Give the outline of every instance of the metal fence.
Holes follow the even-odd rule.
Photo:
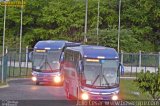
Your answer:
[[[119,54],[121,63],[124,65],[125,73],[125,75],[132,77],[130,76],[136,76],[138,72],[144,71],[145,72],[147,71],[154,72],[158,71],[158,67],[160,66],[160,53],[140,53],[142,52],[138,53],[123,53],[123,52]]]
[[[152,72],[156,72],[157,71],[159,66],[160,66],[160,53],[141,53],[123,53],[123,52],[119,54],[120,60],[120,62],[124,65],[124,69],[125,73],[124,76],[133,77],[133,76],[136,77],[138,72],[140,72],[142,70],[146,71],[148,70]],[[18,49],[6,49],[6,55],[4,60],[6,61],[5,70],[7,77],[26,77],[31,76],[32,64],[31,60],[30,62],[29,59],[29,52],[33,50],[26,47],[27,48],[22,49],[22,51],[20,54]],[[2,57],[0,57],[0,72],[3,72],[1,70],[2,61]],[[1,77],[1,73],[0,74],[0,79]]]
[[[121,63],[125,65],[126,66],[131,66],[146,67],[157,67],[159,64],[159,54],[158,53],[156,54],[149,54],[145,53],[145,54],[140,53],[142,54],[134,53],[120,53],[120,59]]]
[[[0,59],[0,81],[6,82],[7,78],[7,74],[8,70],[7,71],[8,66],[7,63],[8,59],[6,54],[5,56],[1,56]],[[2,66],[3,66],[3,67],[2,68]]]
[[[22,49],[21,53],[19,53],[19,50],[15,49],[9,49],[7,50],[8,62],[8,77],[26,77],[31,75],[31,71],[32,65],[31,61],[29,61],[29,52],[33,49],[24,48],[26,49]]]

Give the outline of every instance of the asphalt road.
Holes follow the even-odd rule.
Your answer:
[[[8,82],[8,84],[9,86],[4,88],[0,88],[0,106],[76,106],[76,101],[67,100],[67,98],[66,98],[63,86],[56,86],[48,84],[36,85],[29,79],[19,79],[15,80],[12,80]],[[96,103],[96,105],[91,105],[94,106],[100,106],[100,104],[97,104],[95,101],[94,104]],[[125,105],[118,105],[121,106],[127,106]],[[87,106],[85,103],[83,106]],[[132,105],[126,105],[129,106],[134,106]],[[104,105],[107,106],[109,105]],[[113,106],[112,104],[111,106]]]
[[[33,83],[30,79],[20,79],[16,80],[8,81],[9,87],[4,88],[0,88],[0,106],[74,106],[76,105],[75,101],[68,101],[66,98],[65,93],[63,87],[64,86],[56,86],[47,84],[39,85],[38,86]]]

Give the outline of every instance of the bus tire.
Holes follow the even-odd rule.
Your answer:
[[[40,82],[36,81],[36,85],[39,85]]]

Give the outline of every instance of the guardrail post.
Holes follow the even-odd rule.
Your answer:
[[[142,54],[141,56],[141,51],[139,51],[139,67],[141,67],[141,58]]]
[[[121,49],[121,64],[123,64],[123,51]]]

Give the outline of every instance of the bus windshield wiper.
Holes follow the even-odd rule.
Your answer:
[[[41,60],[38,65],[38,66],[42,67],[45,61],[44,62],[45,56],[45,54],[43,54]],[[35,54],[38,55],[40,54]]]
[[[42,61],[40,62],[38,66],[40,67],[39,72],[44,66],[46,70],[46,66],[48,66],[52,73],[53,71],[53,70],[50,64],[47,59],[47,55],[43,55]]]
[[[96,79],[94,81],[91,86],[93,86],[99,77],[101,75],[97,75]]]
[[[93,83],[92,82],[92,87],[94,85],[97,80],[100,76],[101,75],[97,75],[97,76]],[[104,81],[105,79],[106,85],[110,86],[109,85],[109,84],[107,80],[103,74]]]
[[[45,61],[42,65],[42,66],[45,65],[45,69],[46,69],[46,65],[47,67],[47,64],[53,73],[53,70],[50,64],[47,59],[47,57],[46,55]]]
[[[109,85],[109,84],[107,80],[103,74],[104,81],[105,79],[106,85],[110,86]]]
[[[101,75],[97,75],[96,79],[94,81],[91,86],[93,86],[97,80],[100,76]],[[105,79],[106,85],[110,86],[109,85],[109,84],[107,80],[103,74],[104,81]]]

